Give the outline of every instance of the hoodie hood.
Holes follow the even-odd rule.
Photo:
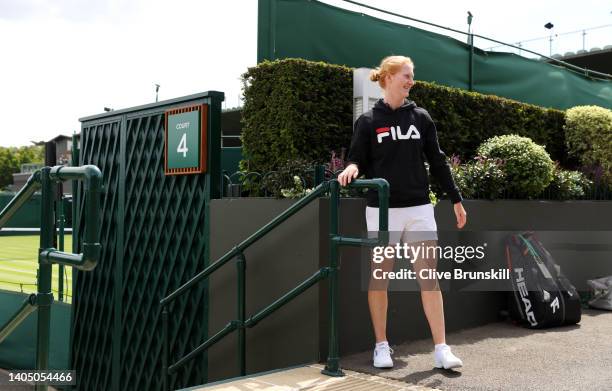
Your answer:
[[[399,108],[395,110],[393,109],[381,98],[375,104],[373,108],[373,110],[380,110],[386,113],[392,113],[396,111],[411,110],[417,107],[416,103],[413,101],[406,99],[405,99],[403,104]]]

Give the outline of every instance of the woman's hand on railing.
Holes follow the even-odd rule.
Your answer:
[[[357,178],[359,174],[359,170],[356,164],[349,164],[338,176],[338,181],[341,186],[345,186],[350,183],[351,183],[352,180]]]

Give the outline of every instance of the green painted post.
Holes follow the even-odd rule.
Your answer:
[[[208,127],[207,143],[208,153],[207,176],[211,179],[207,186],[210,185],[210,199],[221,199],[221,190],[223,187],[223,178],[221,174],[221,109],[224,98],[224,92],[210,91],[208,93],[209,98]]]
[[[236,263],[238,275],[238,291],[237,298],[238,302],[237,309],[237,318],[239,322],[238,335],[238,348],[239,366],[240,376],[246,376],[246,332],[245,328],[246,308],[246,277],[245,273],[246,267],[246,261],[243,253],[241,251],[236,259]]]
[[[52,264],[48,263],[44,264],[39,261],[37,296],[38,314],[36,368],[38,370],[43,370],[48,369],[50,334],[50,314],[53,297],[51,290],[52,268]],[[44,167],[41,171],[42,194],[41,219],[40,246],[39,253],[44,250],[53,246],[53,238],[55,234],[54,223],[53,192],[53,188],[51,180],[49,176],[50,171],[50,167]],[[40,385],[36,385],[36,391],[46,391],[48,386]]]
[[[207,102],[209,105],[208,113],[207,158],[207,171],[205,181],[205,186],[206,192],[204,202],[204,239],[206,244],[204,251],[204,267],[208,267],[211,263],[210,256],[210,207],[211,199],[217,199],[221,198],[223,182],[223,178],[221,174],[221,108],[225,93],[217,91],[207,91]],[[208,340],[209,324],[209,287],[208,282],[204,282],[203,293],[205,297],[202,310],[203,332],[203,337]],[[201,367],[204,374],[204,383],[208,383],[208,353],[205,353],[201,361]]]
[[[338,316],[337,300],[338,294],[338,243],[331,239],[338,235],[339,188],[339,184],[337,180],[332,180],[330,184],[330,244],[329,276],[329,349],[327,363],[322,373],[329,376],[339,377],[344,375],[339,365]]]
[[[65,226],[64,205],[64,197],[61,195],[57,208],[58,222],[57,222],[59,229],[58,247],[59,251],[64,251],[64,232]],[[58,267],[58,299],[61,303],[63,301],[64,291],[64,281],[63,277],[64,273],[64,265],[60,264]]]
[[[473,91],[473,77],[474,57],[474,51],[473,34],[470,34],[469,37],[470,44],[469,59],[469,91]]]
[[[314,171],[314,185],[315,187],[321,184],[325,179],[325,166],[321,165],[316,165]]]

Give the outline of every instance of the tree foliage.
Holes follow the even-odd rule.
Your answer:
[[[28,163],[43,163],[44,159],[44,146],[25,146],[23,147],[0,147],[0,189],[4,189],[13,182],[12,174],[20,172],[21,165]]]

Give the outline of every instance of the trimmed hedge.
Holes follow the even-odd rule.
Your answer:
[[[243,125],[242,142],[244,155],[248,157],[248,161],[243,160],[240,166],[242,170],[258,171],[262,172],[274,170],[290,160],[301,159],[320,163],[328,161],[331,151],[349,146],[352,133],[352,69],[345,67],[297,59],[289,59],[271,62],[265,61],[252,68],[242,75],[244,102],[242,117]]]
[[[567,164],[567,153],[563,128],[565,121],[565,112],[555,109],[549,109],[494,96],[423,82],[417,82],[410,92],[410,98],[430,113],[436,125],[442,150],[449,154],[455,154],[466,160],[473,158],[479,145],[485,140],[497,135],[514,134],[530,138],[536,143],[545,147],[553,160],[559,161],[563,164]]]
[[[275,169],[289,160],[298,159],[320,162],[327,161],[331,151],[349,146],[352,133],[352,69],[342,66],[296,59],[285,59],[272,62],[265,61],[250,69],[242,76],[244,97],[242,142],[243,152],[247,159],[241,162],[241,170],[266,171]],[[564,111],[543,108],[506,99],[418,81],[411,91],[410,98],[429,111],[437,126],[441,147],[448,154],[456,154],[466,161],[472,158],[481,142],[495,135],[516,134],[529,137],[537,143],[545,146],[552,158],[564,164],[567,158],[563,127],[565,122]]]
[[[565,131],[567,144],[570,154],[578,157],[583,165],[590,166],[601,166],[604,171],[603,176],[607,179],[612,180],[612,110],[596,106],[577,106],[567,110],[567,118],[565,126]]]

